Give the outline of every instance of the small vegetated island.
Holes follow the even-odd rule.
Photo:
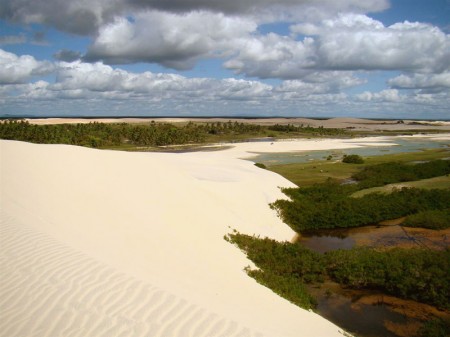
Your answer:
[[[399,298],[415,304],[422,303],[422,308],[434,308],[426,313],[422,312],[411,320],[407,317],[403,327],[392,325],[388,327],[392,336],[450,336],[450,246],[440,251],[422,247],[408,249],[396,247],[358,247],[329,251],[323,254],[310,250],[300,243],[279,242],[266,238],[258,238],[235,232],[225,238],[245,252],[259,269],[246,268],[247,273],[261,283],[292,302],[306,309],[315,309],[317,301],[310,291],[314,287],[319,288],[326,283],[333,282],[348,292],[362,290],[368,293],[384,294],[388,298]],[[270,205],[288,225],[298,233],[310,233],[322,229],[353,228],[376,224],[385,220],[403,218],[402,226],[420,227],[436,230],[444,230],[450,228],[450,188],[448,178],[450,171],[450,160],[438,160],[422,162],[387,162],[359,167],[351,176],[352,184],[344,184],[342,180],[332,179],[298,188],[287,188],[282,190],[290,199],[277,201]],[[424,182],[444,176],[447,184],[438,189],[424,188],[399,187],[378,191],[390,184],[406,184],[417,181]],[[343,162],[334,165],[354,165],[363,164],[364,160],[356,154],[343,157]],[[441,235],[449,235],[448,231]]]

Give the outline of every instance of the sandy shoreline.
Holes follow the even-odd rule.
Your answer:
[[[265,125],[286,124],[302,125],[315,127],[336,128],[349,129],[357,131],[408,130],[450,130],[450,121],[428,121],[402,120],[402,123],[396,120],[375,120],[356,118],[338,118],[322,119],[300,118],[269,118],[255,119],[247,118],[243,119],[223,118],[158,118],[154,119],[150,118],[63,118],[50,118],[36,119],[27,119],[30,123],[39,125],[50,124],[66,124],[98,122],[101,123],[142,123],[154,121],[158,122],[179,123],[191,121],[196,122],[221,122],[236,121],[245,123]]]
[[[238,159],[251,156],[256,152],[280,152],[385,145],[390,143],[390,138],[375,137],[346,140],[301,140],[270,143],[239,143],[224,151],[171,154],[167,153],[132,153],[90,149],[64,145],[38,145],[12,141],[0,141],[1,167],[1,259],[2,280],[0,287],[0,336],[209,336],[296,336],[342,336],[338,327],[315,314],[301,309],[276,295],[247,276],[242,269],[252,263],[237,249],[222,238],[234,228],[243,233],[270,237],[279,240],[291,240],[295,233],[277,217],[267,204],[283,196],[278,187],[293,186],[289,181],[271,172],[255,167],[252,162]]]

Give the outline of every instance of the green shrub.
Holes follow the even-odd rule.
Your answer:
[[[351,250],[340,250],[327,253],[327,274],[337,282],[352,288],[378,289],[398,297],[411,299],[446,309],[450,308],[450,302],[448,295],[450,288],[450,250],[444,251],[434,251],[418,249],[403,249],[397,248],[387,251],[378,251],[368,248],[355,248]]]
[[[450,336],[450,322],[449,320],[439,319],[433,319],[426,322],[425,322],[423,326],[419,329],[418,335],[421,337],[446,337]]]
[[[259,283],[271,289],[277,294],[304,309],[311,309],[317,306],[317,302],[309,293],[303,282],[302,282],[297,278],[289,274],[279,275],[269,272],[271,271],[251,270],[247,270],[248,275],[255,279]]]
[[[445,229],[450,227],[450,208],[443,210],[432,210],[420,212],[419,213],[408,216],[403,224],[404,226],[409,227],[416,227],[432,229],[438,230],[441,229]]]
[[[265,164],[261,163],[255,163],[255,167],[256,166],[260,168],[265,169],[267,168]]]
[[[446,310],[450,307],[450,299],[447,295],[450,291],[450,250],[442,251],[435,251],[419,249],[403,249],[397,248],[386,251],[379,251],[369,248],[354,248],[350,250],[340,250],[328,252],[323,255],[312,251],[297,243],[279,242],[267,238],[262,239],[235,232],[226,237],[226,240],[236,245],[247,254],[248,258],[254,262],[258,269],[254,270],[246,268],[247,273],[258,281],[292,302],[304,308],[313,307],[315,302],[307,291],[305,284],[318,284],[328,278],[346,287],[354,289],[371,289],[395,296],[430,304]]]
[[[363,158],[361,156],[354,154],[352,155],[344,155],[343,160],[344,163],[359,164],[363,164],[364,162]]]
[[[368,166],[353,175],[352,178],[358,181],[361,189],[385,185],[400,182],[413,181],[447,175],[450,173],[450,160],[434,160],[429,162],[416,164],[413,165],[409,164],[394,162],[384,163],[376,165]]]
[[[281,218],[296,231],[316,229],[349,228],[373,224],[384,220],[397,218],[429,210],[442,210],[447,208],[450,203],[450,190],[425,190],[413,188],[406,188],[394,191],[387,195],[375,193],[365,195],[360,198],[351,198],[348,193],[352,191],[353,186],[343,185],[334,185],[330,184],[317,185],[309,188],[296,188],[282,190],[292,200],[277,200],[271,205],[278,213]]]
[[[309,309],[315,307],[316,303],[314,299],[308,292],[305,284],[323,282],[325,271],[324,258],[323,256],[300,245],[287,242],[279,242],[267,238],[262,239],[235,232],[224,239],[234,244],[246,253],[248,258],[253,261],[259,269],[253,270],[246,268],[246,272],[257,281],[271,289],[276,293],[302,308]]]

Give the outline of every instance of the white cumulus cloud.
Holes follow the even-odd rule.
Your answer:
[[[371,102],[391,102],[389,103],[399,102],[405,99],[406,98],[400,95],[398,90],[394,89],[387,89],[379,92],[371,92],[367,91],[360,94],[356,95],[356,99],[360,101]]]
[[[44,75],[51,72],[53,69],[52,63],[45,61],[38,61],[32,56],[28,55],[18,56],[0,49],[0,84],[12,84],[23,83],[29,80],[32,76]]]
[[[450,37],[438,28],[427,24],[405,22],[386,27],[380,22],[361,14],[340,14],[339,16],[316,23],[307,23],[295,25],[291,27],[294,36],[281,36],[273,33],[263,36],[255,36],[249,37],[247,43],[237,50],[235,56],[225,63],[226,67],[238,73],[264,78],[273,77],[286,79],[301,78],[315,71],[353,71],[398,70],[407,72],[428,73],[441,73],[450,69]],[[308,35],[299,40],[295,39],[295,34],[301,34]]]
[[[341,11],[351,11],[361,13],[380,11],[389,7],[389,0],[257,0],[230,0],[226,1],[220,0],[74,0],[70,1],[64,0],[35,0],[31,1],[17,0],[2,0],[0,8],[0,19],[27,24],[34,23],[42,23],[67,32],[84,35],[95,34],[99,28],[120,16],[134,15],[139,12],[150,10],[158,10],[170,13],[186,13],[198,11],[207,11],[215,13],[223,13],[229,15],[251,16],[259,19],[263,18],[271,20],[298,17],[321,17]]]
[[[389,80],[388,83],[391,87],[399,89],[419,89],[441,91],[449,91],[450,87],[450,71],[438,74],[403,74]]]
[[[216,57],[229,51],[239,40],[243,36],[247,35],[256,30],[257,26],[254,22],[237,17],[233,17],[201,11],[184,14],[177,14],[153,11],[149,11],[140,14],[132,21],[125,18],[118,18],[113,22],[102,27],[89,49],[85,59],[90,60],[101,60],[113,64],[140,62],[151,62],[177,69],[186,69],[191,68],[199,57]]]

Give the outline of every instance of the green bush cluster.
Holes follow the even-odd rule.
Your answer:
[[[404,226],[409,227],[416,227],[432,229],[438,230],[443,229],[450,228],[450,208],[440,210],[434,210],[424,211],[408,216],[403,223]]]
[[[340,250],[319,254],[311,251],[298,243],[277,242],[269,239],[263,239],[235,233],[227,239],[242,249],[258,268],[254,270],[247,268],[247,273],[261,283],[292,302],[304,308],[314,308],[315,301],[308,292],[307,285],[319,284],[324,280],[331,280],[346,288],[373,290],[406,299],[410,299],[429,304],[445,310],[450,309],[450,250],[438,251],[415,249],[395,249],[383,251],[367,248],[355,248],[348,250]],[[353,227],[377,223],[384,220],[408,216],[406,223],[411,225],[432,228],[448,227],[449,221],[450,189],[424,190],[413,188],[398,189],[389,194],[367,194],[359,198],[351,198],[352,193],[367,186],[381,186],[387,183],[428,178],[447,174],[448,162],[434,161],[428,163],[409,165],[395,163],[364,169],[359,177],[359,184],[343,185],[334,180],[308,187],[282,189],[290,200],[278,200],[270,206],[277,210],[282,219],[298,232],[322,228]],[[448,323],[441,320],[432,320],[420,330],[420,336],[448,336]],[[400,172],[406,167],[406,172]]]
[[[276,209],[281,218],[296,231],[300,232],[306,230],[340,228],[355,227],[374,224],[384,220],[397,218],[417,213],[422,211],[447,209],[450,204],[450,190],[441,190],[437,189],[425,190],[410,188],[403,188],[386,195],[377,193],[367,194],[360,198],[351,198],[348,193],[354,190],[352,186],[336,184],[332,182],[322,183],[309,188],[299,188],[283,189],[283,192],[292,200],[278,200],[271,204],[272,208]]]
[[[326,253],[327,273],[332,279],[345,286],[358,289],[377,289],[402,298],[411,299],[425,303],[431,304],[444,309],[450,308],[450,302],[448,296],[450,289],[450,250],[442,251],[434,251],[418,249],[401,249],[397,248],[387,251],[378,251],[367,248],[355,248],[351,250],[339,250]]]
[[[344,163],[359,164],[363,164],[364,162],[363,158],[360,156],[356,154],[351,154],[353,155],[344,155],[342,160]]]
[[[334,136],[347,134],[345,130],[337,128],[325,128],[322,126],[317,127],[305,126],[303,124],[298,126],[290,124],[285,125],[275,124],[277,125],[268,126],[268,130],[280,132],[285,133],[308,134],[316,135],[321,136]]]
[[[247,272],[249,276],[253,278],[259,283],[269,288],[282,297],[287,299],[298,306],[307,309],[313,309],[318,304],[314,297],[310,295],[304,283],[294,276],[293,275],[285,274],[281,275],[270,272],[259,270],[248,270]]]
[[[325,267],[322,256],[302,246],[285,242],[281,243],[267,238],[263,239],[257,238],[242,234],[234,233],[225,238],[236,245],[246,253],[248,257],[261,269],[257,270],[253,270],[246,268],[247,273],[254,278],[260,283],[270,288],[275,292],[294,303],[304,308],[309,309],[314,307],[316,303],[312,296],[308,292],[305,284],[312,283],[322,282],[325,275]]]
[[[255,163],[254,165],[258,167],[263,169],[267,169],[266,165],[262,163]]]
[[[320,254],[312,251],[300,245],[294,245],[287,242],[281,243],[275,241],[267,238],[259,239],[243,234],[234,233],[229,236],[232,242],[242,249],[247,252],[248,257],[257,265],[265,270],[269,270],[273,273],[280,275],[286,274],[295,276],[300,281],[307,283],[322,281],[325,271],[324,266],[316,262],[321,258]],[[283,259],[283,263],[279,262]]]
[[[367,289],[376,290],[402,298],[411,299],[446,309],[450,309],[450,300],[448,296],[450,289],[450,250],[442,251],[434,251],[418,249],[401,249],[397,248],[386,251],[379,251],[368,248],[356,248],[349,250],[340,250],[328,252],[322,255],[314,252],[297,243],[278,242],[267,238],[263,239],[237,233],[229,235],[227,239],[243,250],[259,269],[255,270],[247,269],[248,274],[260,282],[291,301],[305,308],[312,308],[315,302],[308,293],[305,284],[318,284],[328,278],[346,287],[354,289]]]
[[[112,124],[95,122],[84,124],[35,125],[31,124],[26,121],[4,121],[0,126],[0,138],[5,139],[26,141],[36,143],[77,145],[91,147],[108,147],[119,146],[125,144],[130,144],[138,146],[159,146],[200,142],[205,139],[205,132],[190,124],[183,127],[177,127],[173,125],[165,123],[153,123],[145,125],[120,123]]]
[[[425,163],[409,164],[394,162],[384,163],[376,165],[368,166],[353,175],[352,178],[359,182],[359,188],[361,189],[401,182],[421,180],[450,174],[450,160],[434,160]]]
[[[242,139],[242,137],[264,137],[273,127],[239,122],[228,122],[196,123],[190,122],[181,126],[165,123],[130,124],[122,123],[100,123],[96,122],[84,124],[35,125],[23,120],[6,120],[0,123],[0,138],[4,139],[25,141],[37,143],[64,144],[78,145],[92,147],[117,147],[122,145],[149,146],[179,145],[193,143],[199,143],[224,139]],[[293,127],[307,133],[320,135],[329,134],[330,129],[308,127],[304,128]],[[293,128],[290,125],[287,129]]]
[[[429,320],[419,329],[418,333],[419,337],[446,337],[450,336],[450,321],[448,318],[447,320],[440,318],[434,318],[436,319]]]

